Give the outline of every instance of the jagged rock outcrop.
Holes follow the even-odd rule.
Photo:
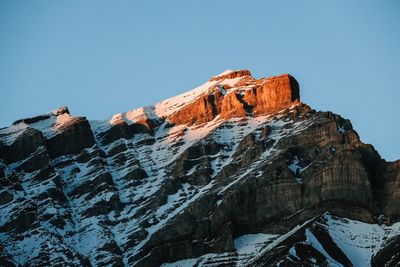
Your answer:
[[[176,125],[181,124],[186,124],[191,125],[204,123],[213,120],[215,117],[220,116],[226,119],[236,117],[255,116],[266,115],[289,107],[300,100],[298,82],[291,76],[286,74],[265,79],[256,80],[251,77],[249,71],[236,71],[211,78],[209,82],[218,82],[208,91],[191,103],[173,113],[172,115],[167,117],[170,122]],[[236,81],[227,84],[223,83],[227,79]],[[234,90],[229,90],[233,87],[237,88]]]
[[[241,77],[250,77],[251,75],[251,74],[249,70],[238,70],[234,71],[230,70],[226,70],[226,71],[209,79],[210,82],[215,81],[222,81],[228,79],[233,79]]]
[[[382,197],[383,213],[396,219],[399,219],[400,213],[400,162],[398,159],[397,161],[388,163],[383,163],[383,182],[384,180],[383,189],[381,192]]]
[[[395,266],[400,256],[394,252],[399,246],[400,227],[397,221],[400,215],[400,163],[384,161],[371,145],[363,144],[349,121],[331,112],[317,112],[300,101],[299,86],[296,80],[288,74],[256,80],[247,70],[227,71],[214,77],[196,89],[153,105],[114,115],[110,120],[90,121],[83,117],[73,117],[65,107],[37,117],[17,121],[9,127],[0,129],[0,259],[1,265],[138,266],[178,265],[180,260],[189,265],[266,266],[279,264],[286,266],[319,265],[352,265]],[[343,242],[362,252],[357,259]],[[376,235],[374,240],[367,238],[372,230]]]

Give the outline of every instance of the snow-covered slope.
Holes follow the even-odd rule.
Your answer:
[[[380,250],[400,235],[400,222],[389,226],[364,223],[359,221],[336,217],[326,213],[321,216],[307,221],[295,227],[283,235],[265,233],[247,234],[237,237],[234,241],[235,251],[217,254],[206,254],[199,257],[164,264],[161,266],[207,266],[211,264],[218,265],[222,263],[230,265],[242,266],[267,265],[275,266],[298,265],[298,264],[320,266],[326,265],[331,266],[346,266],[351,265],[357,267],[371,266],[371,262]],[[393,251],[393,261],[387,263],[392,265],[399,264],[394,257],[400,257],[400,251]],[[289,240],[296,236],[296,240]]]
[[[214,77],[196,89],[153,105],[114,115],[111,119],[94,121],[71,115],[67,108],[61,108],[44,115],[18,121],[9,127],[0,129],[0,259],[1,265],[124,266],[154,266],[277,265],[309,264],[341,266],[397,263],[400,256],[391,250],[399,248],[399,224],[388,221],[397,219],[400,213],[396,204],[397,163],[384,162],[372,147],[361,142],[349,121],[329,112],[317,112],[299,101],[298,84],[289,74],[256,80],[246,71],[228,70]],[[385,214],[376,222],[384,220],[388,226],[373,224],[376,214]],[[350,218],[343,219],[324,212]]]
[[[226,76],[235,72],[231,70],[227,70],[215,76],[216,80],[211,80],[198,87],[179,95],[167,99],[150,106],[142,107],[122,113],[113,115],[109,122],[112,124],[121,119],[130,124],[145,119],[150,119],[165,118],[182,108],[188,105],[204,94],[208,93],[213,86],[220,85],[218,88],[229,87],[228,91],[238,90],[240,88],[234,86],[242,80],[252,78],[248,76],[226,77]]]

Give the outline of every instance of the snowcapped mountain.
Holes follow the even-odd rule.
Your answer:
[[[84,117],[74,117],[65,106],[43,115],[19,120],[0,131],[0,262],[2,266],[275,266],[398,266],[400,261],[400,168],[400,161],[390,162],[383,160],[371,145],[363,144],[349,121],[331,112],[317,112],[300,101],[299,86],[296,80],[288,74],[255,80],[247,70],[229,70],[211,78],[198,88],[155,104],[112,116],[109,120],[89,121]]]

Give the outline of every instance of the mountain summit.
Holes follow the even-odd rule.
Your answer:
[[[301,102],[299,85],[295,78],[287,74],[259,79],[253,78],[248,70],[226,70],[195,89],[152,105],[113,115],[109,120],[92,120],[72,115],[65,106],[43,115],[19,120],[8,127],[0,129],[0,264],[4,266],[220,266],[396,266],[400,261],[400,163],[384,161],[371,145],[363,144],[349,121],[331,112],[318,112]]]
[[[197,88],[185,93],[160,102],[152,106],[136,109],[123,114],[118,114],[113,117],[111,123],[119,122],[122,120],[129,122],[140,122],[147,119],[156,119],[154,118],[166,119],[175,125],[187,124],[191,125],[204,123],[212,120],[218,116],[228,119],[233,117],[256,116],[271,114],[277,111],[287,108],[296,103],[300,100],[298,83],[292,76],[285,74],[257,80],[253,78],[248,70],[236,70],[238,71],[227,70],[220,74],[211,78],[208,82]]]

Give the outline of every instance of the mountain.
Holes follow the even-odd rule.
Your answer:
[[[8,127],[0,129],[0,262],[2,266],[310,266],[400,266],[400,186],[400,161],[388,162],[382,159],[372,146],[361,142],[350,121],[330,112],[317,112],[300,101],[300,88],[295,78],[287,74],[259,79],[253,78],[248,70],[227,71],[211,78],[198,88],[149,106],[114,115],[108,120],[92,121],[72,115],[65,106],[43,115],[19,120]]]

